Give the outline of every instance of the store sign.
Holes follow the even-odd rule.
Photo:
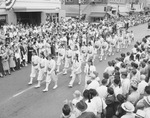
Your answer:
[[[126,2],[126,0],[109,0],[110,3],[121,4],[125,4]]]

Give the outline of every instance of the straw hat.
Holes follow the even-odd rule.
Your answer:
[[[150,104],[150,96],[146,96],[145,98],[144,96],[144,99],[149,106]]]
[[[131,103],[127,101],[127,102],[124,103],[120,106],[127,112],[132,112],[136,109],[135,108],[132,103]]]
[[[137,110],[136,115],[136,116],[140,118],[145,118],[145,114],[146,115],[144,111],[142,110]]]

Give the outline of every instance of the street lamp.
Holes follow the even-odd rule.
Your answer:
[[[79,0],[79,4],[78,2],[79,6],[79,19],[80,21],[81,11],[81,0]]]

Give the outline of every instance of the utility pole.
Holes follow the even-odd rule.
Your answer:
[[[81,20],[81,0],[79,0],[78,5],[79,3],[79,20]]]

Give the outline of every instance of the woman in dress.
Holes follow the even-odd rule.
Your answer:
[[[16,64],[14,58],[15,58],[14,53],[13,47],[10,47],[9,54],[10,58],[9,56],[9,65],[11,70],[14,71],[16,70],[14,69],[16,66]]]
[[[3,65],[2,62],[3,52],[1,48],[0,49],[0,77],[3,77],[3,71],[4,73],[3,69]]]
[[[4,72],[5,77],[7,73],[7,71],[10,76],[10,72],[9,61],[9,56],[7,51],[6,51],[3,56],[2,58],[4,59],[2,61]]]
[[[81,66],[82,64],[80,58],[79,60],[79,56],[80,55],[76,54],[73,61],[72,72],[72,77],[71,81],[70,81],[68,86],[71,87],[72,87],[74,82],[77,77],[79,80],[78,84],[80,85],[81,83],[81,71],[82,73]]]

